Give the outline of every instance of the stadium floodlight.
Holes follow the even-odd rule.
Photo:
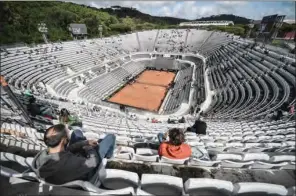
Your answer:
[[[254,20],[250,20],[252,21],[248,24],[249,29],[247,33],[246,37],[249,38],[252,31],[252,28],[253,30],[255,23],[254,25]]]
[[[98,29],[100,34],[100,38],[102,38],[102,36],[103,26],[101,25],[99,25]]]
[[[48,29],[45,23],[42,22],[38,24],[38,31],[42,33],[42,37],[43,37],[45,43],[49,43],[48,42],[46,35],[48,33]]]
[[[45,23],[40,23],[39,22],[38,27],[39,32],[44,33],[48,33],[48,29]]]
[[[250,24],[248,24],[248,26],[250,29],[254,28],[254,24],[252,23]]]

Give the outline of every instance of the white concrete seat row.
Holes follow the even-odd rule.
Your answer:
[[[200,48],[205,40],[211,35],[211,32],[210,32],[206,30],[202,30],[190,29],[189,33],[188,34],[186,45],[189,47],[185,49],[185,52],[194,52],[200,50]]]
[[[211,161],[220,161],[214,163],[220,163],[222,161],[221,167],[246,167],[247,165],[253,168],[259,168],[264,166],[258,166],[258,164],[269,165],[264,167],[272,168],[293,169],[295,162],[295,156],[289,155],[270,155],[262,150],[270,148],[279,147],[291,149],[296,148],[291,144],[287,143],[286,145],[278,145],[270,143],[270,145],[258,143],[246,143],[242,145],[241,143],[230,143],[227,145],[220,143],[202,142],[198,141],[196,136],[192,135],[185,137],[188,138],[195,139],[191,142],[187,142],[192,146],[199,146],[217,154]],[[143,145],[158,144],[156,137],[157,131],[153,134],[143,134],[142,137],[138,134],[127,136],[128,132],[125,130],[113,132],[107,130],[99,133],[86,131],[85,136],[90,139],[95,139],[104,138],[107,134],[112,133],[117,135],[117,144],[119,145],[132,146],[133,148],[124,147],[122,152],[115,156],[115,158],[138,161],[159,162],[178,164],[187,164],[188,159],[176,161],[164,158],[165,157],[160,158],[156,150],[141,148],[136,147],[136,151],[134,151],[134,146]],[[27,132],[25,128],[10,124],[4,123],[2,127],[5,129],[19,130],[32,137],[29,139],[24,139],[12,136],[3,135],[3,139],[2,143],[9,146],[17,146],[25,149],[40,150],[44,149],[46,147],[42,141],[35,142],[33,138],[42,140],[43,136],[39,133],[36,135],[35,131],[29,130]],[[233,161],[232,165],[224,165],[228,161]],[[192,164],[196,166],[196,162],[193,159]],[[210,164],[212,166],[211,162],[203,164],[207,166]],[[207,138],[209,136],[202,136],[203,138]],[[189,160],[189,165],[192,163]],[[221,152],[225,150],[225,153]]]
[[[287,188],[281,185],[256,182],[241,182],[233,184],[232,182],[223,180],[206,178],[190,178],[185,181],[178,177],[158,174],[142,174],[140,179],[137,173],[122,170],[112,169],[106,169],[105,172],[104,178],[102,178],[102,185],[106,188],[113,190],[114,191],[108,191],[93,185],[87,182],[79,181],[75,181],[62,185],[57,185],[60,187],[65,187],[74,189],[79,187],[90,193],[104,194],[119,194],[123,195],[127,194],[136,195],[191,195],[259,195],[269,195],[292,196],[294,193],[294,187]],[[41,182],[48,185],[57,186],[45,182],[37,178],[34,173],[28,173],[20,174],[8,168],[1,167],[1,176],[13,179],[24,180],[30,176],[32,182]]]
[[[150,52],[154,51],[154,45],[156,38],[157,34],[157,30],[150,30],[152,31],[147,31],[137,32],[139,39],[140,44],[141,42],[141,50],[144,51]]]
[[[163,111],[164,109],[164,114],[169,114],[176,110],[180,106],[182,102],[186,102],[186,97],[188,97],[190,92],[190,87],[191,75],[193,70],[192,67],[190,67],[179,71],[175,79],[175,84],[173,88],[171,90],[170,88],[170,93],[168,98],[166,102],[164,104]]]
[[[82,98],[86,98],[89,102],[97,103],[101,101],[101,98],[103,98],[110,94],[117,89],[120,85],[125,83],[124,80],[128,77],[134,75],[135,75],[143,70],[145,66],[142,62],[136,63],[131,63],[133,62],[124,65],[124,66],[116,68],[109,73],[102,74],[95,78],[87,82],[86,85],[87,87],[81,90],[80,90],[79,94]],[[103,85],[100,84],[105,84]]]
[[[39,151],[45,149],[46,149],[45,145],[41,144],[42,143],[37,143],[31,140],[29,140],[17,139],[16,137],[4,135],[1,135],[1,142],[3,145],[17,147],[22,149],[26,151],[31,150]]]
[[[55,82],[54,89],[59,95],[67,97],[72,90],[79,87],[68,80],[77,81],[77,74],[88,79],[86,85],[78,94],[88,105],[83,106],[69,103],[55,102],[61,107],[65,107],[77,112],[82,116],[86,138],[102,138],[109,133],[117,135],[117,144],[122,147],[121,152],[115,155],[114,160],[136,162],[151,164],[160,164],[208,167],[266,169],[295,169],[295,156],[290,155],[295,151],[295,124],[290,121],[266,122],[257,120],[280,107],[286,101],[290,102],[293,98],[294,92],[295,60],[285,56],[285,53],[276,53],[271,48],[252,47],[252,43],[234,39],[230,35],[220,32],[211,32],[200,30],[158,30],[146,31],[100,39],[93,39],[40,45],[32,47],[21,47],[9,49],[7,53],[2,51],[4,75],[9,78],[9,82],[19,88],[31,88],[39,82],[44,82],[48,84]],[[108,112],[104,110],[97,112],[91,112],[88,103],[94,103],[109,107],[102,99],[115,90],[125,77],[141,72],[148,64],[146,58],[151,58],[151,54],[143,54],[139,52],[153,52],[155,49],[160,52],[198,52],[206,57],[206,69],[203,69],[203,63],[199,62],[199,68],[195,70],[196,80],[200,85],[196,88],[200,89],[204,86],[203,74],[208,73],[211,89],[214,93],[212,109],[208,111],[209,117],[206,121],[208,125],[207,135],[203,136],[195,135],[186,135],[186,142],[192,147],[202,147],[215,156],[208,161],[194,158],[182,160],[171,160],[164,157],[159,157],[157,151],[149,148],[158,144],[156,136],[158,132],[164,132],[173,127],[187,128],[195,121],[186,119],[186,123],[172,125],[165,122],[153,124],[142,119],[136,120],[127,119],[125,115],[118,112]],[[39,151],[45,148],[42,135],[33,130],[6,123],[2,126],[6,129],[20,130],[31,138],[25,139],[6,134],[1,135],[1,143],[7,146],[15,146],[26,149]],[[166,109],[174,112],[180,103],[188,98],[185,94],[180,95],[179,99],[167,102]],[[151,194],[152,189],[138,189],[140,193]],[[206,92],[202,90],[197,92],[197,97],[205,97]],[[110,172],[110,178],[118,180],[115,173]],[[190,92],[190,85],[186,85],[185,91]],[[127,184],[132,187],[136,189],[136,183]],[[106,186],[112,186],[110,181],[106,181]],[[191,76],[193,69],[186,73]],[[130,175],[132,179],[136,179],[136,175]],[[251,122],[240,120],[245,118]],[[63,82],[56,82],[59,78]],[[183,79],[184,84],[188,81]],[[74,73],[75,77],[71,78]]]
[[[110,49],[107,47],[100,47],[91,41],[73,41],[50,44],[39,45],[34,48],[25,47],[12,49],[9,49],[9,56],[5,52],[1,52],[1,56],[5,57],[3,69],[5,76],[10,79],[8,83],[15,84],[15,87],[20,88],[26,88],[28,83],[28,88],[37,81],[37,82],[42,81],[46,83],[50,83],[58,79],[65,77],[69,77],[68,73],[65,72],[64,68],[76,72],[80,72],[86,69],[97,66],[103,61],[102,56],[110,60],[109,56],[120,55],[116,50]],[[26,75],[22,74],[25,69]],[[96,54],[95,50],[100,49]],[[21,81],[22,86],[18,83]],[[17,66],[22,63],[22,66]],[[27,71],[31,69],[31,72]],[[20,76],[16,75],[16,72]]]
[[[164,157],[159,157],[156,150],[141,148],[137,148],[135,153],[134,148],[126,147],[120,147],[121,149],[115,153],[115,161],[123,161],[128,160],[136,162],[151,162],[166,163],[174,165],[186,165],[190,166],[211,167],[236,168],[264,169],[295,169],[295,156],[291,155],[275,155],[270,157],[267,153],[236,153],[238,154],[230,153],[220,153],[215,156],[212,160],[202,160],[195,158],[175,160]]]
[[[123,68],[131,74],[135,75],[144,70],[146,66],[145,65],[145,64],[140,61],[134,62],[135,61],[132,61],[128,62],[121,66],[123,67]]]
[[[185,46],[186,38],[186,30],[180,29],[173,29],[171,30],[159,30],[157,33],[157,37],[154,44],[154,50],[158,52],[180,52],[181,49]]]
[[[237,42],[232,42],[216,51],[208,60],[211,68],[211,87],[217,91],[217,93],[214,98],[216,102],[208,113],[214,113],[213,117],[222,118],[233,118],[237,117],[244,118],[249,118],[252,116],[263,116],[275,110],[291,97],[291,89],[296,84],[292,82],[292,74],[280,67],[272,65],[276,63],[280,66],[287,67],[280,60],[256,51],[256,50],[261,50],[256,47],[254,49],[246,48],[247,52],[245,52],[244,45]],[[252,95],[254,90],[263,92],[264,94],[260,100],[260,94]],[[236,83],[240,83],[238,86],[231,82],[226,85],[227,77],[228,81],[232,81]],[[283,89],[284,94],[279,94],[279,89]],[[273,104],[272,108],[267,111],[265,110]],[[242,83],[241,79],[245,77],[246,79]],[[240,99],[238,98],[239,94],[242,95]],[[279,70],[277,72],[273,71],[275,69]],[[260,85],[258,87],[257,81]],[[262,90],[259,89],[261,85]]]
[[[199,51],[206,57],[210,56],[214,51],[218,49],[221,45],[226,44],[231,41],[231,39],[228,34],[227,34],[223,32],[211,32],[209,36],[208,36],[200,47]]]

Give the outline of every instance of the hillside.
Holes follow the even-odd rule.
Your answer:
[[[141,12],[133,8],[114,6],[110,8],[102,8],[100,9],[84,5],[80,5],[68,2],[48,1],[43,2],[39,1],[24,2],[18,1],[13,2],[5,1],[0,1],[0,44],[10,44],[23,42],[28,43],[38,43],[43,42],[42,35],[38,32],[37,27],[40,22],[46,23],[48,28],[48,39],[51,41],[63,41],[73,39],[68,30],[69,23],[82,23],[86,24],[88,33],[88,38],[99,37],[98,25],[103,25],[103,36],[109,36],[132,31],[155,29],[180,28],[177,24],[190,20],[171,17],[152,16]],[[220,15],[200,18],[196,20],[231,20],[236,24],[232,27],[209,27],[208,30],[218,30],[236,34],[243,37],[248,30],[249,19],[233,15],[224,14]],[[295,28],[295,25],[284,24],[278,34],[281,36]]]
[[[233,21],[234,23],[235,24],[249,24],[251,19],[230,14],[223,14],[219,15],[215,15],[208,17],[203,17],[195,20],[198,21],[222,21],[220,20]]]
[[[176,25],[180,23],[181,22],[187,22],[192,20],[170,17],[166,17],[152,16],[148,14],[143,13],[133,8],[123,7],[117,6],[113,6],[109,8],[101,8],[98,10],[102,11],[107,12],[112,15],[122,18],[122,17],[126,17],[137,18],[147,22],[162,24],[163,23],[171,25]],[[194,20],[197,21],[214,21],[229,20],[234,22],[234,24],[248,24],[250,23],[250,19],[230,14],[223,14],[219,15],[215,15],[208,17],[204,17]]]
[[[127,11],[131,17],[128,15],[118,14],[118,16],[107,12],[108,9],[104,10],[82,5],[66,2],[57,2],[51,1],[41,2],[37,1],[25,2],[16,2],[0,1],[0,32],[0,44],[9,44],[22,42],[29,43],[38,43],[43,42],[41,34],[37,29],[38,23],[43,22],[47,24],[48,30],[48,37],[50,41],[66,40],[70,40],[72,39],[68,30],[68,25],[71,23],[86,23],[89,38],[95,37],[99,36],[98,26],[103,25],[103,36],[108,36],[128,32],[132,30],[142,30],[162,28],[169,28],[171,24],[176,24],[179,22],[185,20],[166,17],[153,17],[147,14],[143,14],[135,10],[133,11]]]
[[[177,25],[182,22],[186,22],[191,20],[171,17],[164,17],[156,16],[152,16],[148,14],[143,13],[133,8],[123,7],[117,6],[113,6],[110,8],[101,8],[98,10],[105,12],[110,13],[108,14],[114,15],[120,18],[129,17],[133,18],[137,18],[143,21],[152,23],[161,24],[173,25]]]

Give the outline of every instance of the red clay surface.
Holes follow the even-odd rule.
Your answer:
[[[165,97],[167,90],[166,86],[174,79],[176,73],[169,72],[149,70],[145,70],[136,80],[133,84],[128,84],[122,89],[111,97],[108,101],[129,106],[135,107],[151,111],[157,112],[161,105],[163,100]]]
[[[175,73],[171,72],[162,71],[152,70],[145,70],[136,80],[137,82],[142,83],[156,85],[164,86],[168,86],[170,82],[174,79],[175,75]]]

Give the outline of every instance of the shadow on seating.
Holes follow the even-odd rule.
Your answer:
[[[228,190],[218,189],[214,189],[212,186],[211,189],[207,188],[191,189],[193,190],[188,191],[188,194],[191,196],[202,196],[200,195],[205,196],[230,196],[231,194]]]
[[[0,179],[1,184],[0,191],[0,195],[12,196],[15,195],[97,195],[97,194],[80,190],[75,189],[71,189],[63,187],[58,187],[52,186],[45,184],[41,184],[36,182],[32,182],[16,178],[5,178],[1,176]]]
[[[135,144],[134,145],[134,149],[139,148],[149,148],[149,144],[147,143],[137,143]]]
[[[263,192],[252,192],[248,193],[241,193],[234,196],[281,196],[283,195],[277,194],[275,194]]]
[[[26,150],[20,147],[14,146],[7,146],[3,144],[0,143],[0,151],[3,152],[7,152],[17,155],[24,157],[24,158],[29,157],[34,157],[40,152],[37,150]]]
[[[182,191],[177,187],[169,186],[167,184],[163,183],[164,184],[153,184],[142,186],[141,189],[144,190],[144,191],[154,195],[172,195],[170,196],[182,195]]]

